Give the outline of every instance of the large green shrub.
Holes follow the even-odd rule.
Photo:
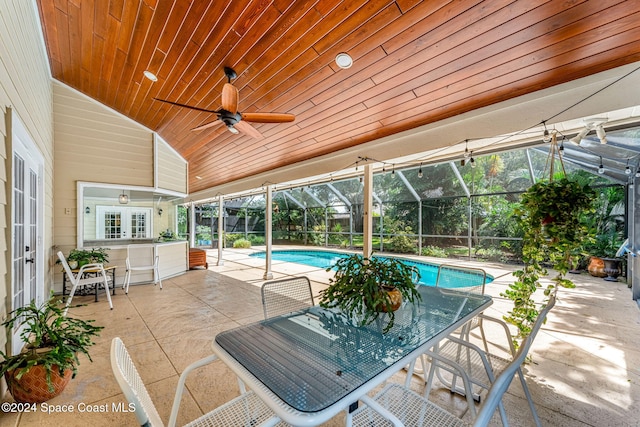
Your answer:
[[[242,238],[238,239],[233,242],[233,248],[244,248],[246,249],[251,247],[251,243],[249,240]]]
[[[422,248],[421,253],[422,256],[429,256],[434,257],[447,258],[447,254],[445,250],[442,248],[436,246],[430,245],[427,246]]]

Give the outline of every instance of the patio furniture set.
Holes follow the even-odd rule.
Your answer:
[[[482,328],[488,318],[481,313],[493,303],[491,297],[483,294],[483,286],[451,289],[435,286],[418,286],[422,301],[403,305],[395,314],[394,326],[383,334],[383,318],[363,327],[338,310],[315,305],[309,281],[305,276],[266,282],[262,288],[264,320],[219,333],[212,342],[213,354],[189,365],[180,376],[168,425],[175,426],[186,379],[191,372],[216,360],[222,360],[237,376],[241,393],[238,397],[195,420],[187,425],[317,426],[346,410],[348,426],[470,425],[428,400],[428,393],[422,396],[409,388],[417,360],[430,359],[429,368],[421,371],[429,391],[435,373],[441,370],[454,375],[448,383],[451,390],[466,395],[474,426],[486,426],[498,408],[505,426],[507,421],[502,398],[516,373],[520,376],[536,425],[540,424],[520,368],[538,330],[555,301],[552,297],[541,313],[530,335],[509,359],[500,358],[504,363],[494,366],[491,354],[469,342],[470,328]],[[113,338],[111,350],[111,363],[114,374],[128,401],[135,404],[139,425],[163,425],[161,420],[120,338]],[[489,389],[476,417],[473,397],[477,397],[474,386]],[[407,370],[405,384],[383,384],[403,369]],[[472,365],[479,364],[485,376],[480,380]],[[457,387],[456,380],[461,380],[464,387]],[[370,392],[383,388],[372,397]]]

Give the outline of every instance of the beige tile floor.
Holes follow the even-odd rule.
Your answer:
[[[70,315],[94,320],[105,328],[91,352],[94,363],[82,358],[78,374],[63,393],[32,413],[14,414],[0,413],[0,426],[137,426],[134,414],[115,410],[113,406],[126,403],[112,375],[109,360],[109,345],[113,337],[120,336],[125,342],[161,416],[167,422],[179,374],[188,364],[209,354],[211,341],[219,331],[262,319],[259,288],[263,281],[264,260],[246,257],[249,250],[225,250],[224,265],[216,266],[217,251],[209,250],[209,270],[196,270],[163,281],[164,289],[148,285],[132,286],[128,296],[119,291],[113,300],[115,310],[109,311],[104,298],[95,304],[91,297],[78,297],[74,302],[85,301],[88,305],[70,310]],[[578,285],[576,289],[561,289],[559,301],[534,343],[531,362],[525,366],[524,371],[544,426],[640,426],[640,312],[625,283],[611,283],[584,275],[572,276]],[[214,362],[189,378],[177,424],[182,424],[236,396],[239,392],[235,377],[222,362]],[[498,296],[512,280],[512,267],[495,264],[482,264],[484,268],[497,279],[486,289],[495,298],[489,314],[499,316],[508,310],[508,303]],[[504,401],[512,426],[528,426],[533,424],[519,383],[514,380]],[[329,274],[325,270],[274,261],[272,270],[275,278],[304,274],[311,278],[315,293],[328,283]],[[430,397],[464,418],[470,418],[464,400],[439,386]],[[344,425],[344,416],[339,416],[324,425],[329,426]],[[412,387],[419,391],[424,388],[418,377],[414,377]],[[403,381],[403,372],[393,379]]]

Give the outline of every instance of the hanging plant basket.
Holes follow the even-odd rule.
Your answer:
[[[535,291],[543,286],[540,280],[548,274],[547,266],[551,266],[557,274],[545,288],[544,292],[547,297],[557,292],[558,287],[574,288],[574,283],[565,276],[572,266],[571,256],[582,245],[588,234],[587,227],[581,221],[581,217],[593,211],[592,202],[596,194],[590,187],[568,179],[564,170],[561,151],[558,149],[555,130],[552,135],[547,163],[549,172],[548,179],[535,184],[522,194],[520,206],[515,212],[515,218],[524,232],[522,252],[522,257],[525,264],[524,268],[513,273],[516,279],[501,295],[513,301],[513,308],[504,319],[518,327],[518,335],[514,341],[515,347],[519,345],[518,341],[528,336],[539,312],[538,307],[532,296]],[[563,178],[555,179],[553,168],[556,156],[562,166]]]
[[[595,193],[590,187],[568,179],[565,177],[558,180],[550,181],[541,181],[533,185],[522,195],[520,208],[517,213],[522,217],[529,227],[534,227],[551,239],[575,242],[577,238],[582,238],[582,234],[577,232],[581,228],[580,215],[591,208]]]

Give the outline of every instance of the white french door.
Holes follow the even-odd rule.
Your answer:
[[[44,285],[44,252],[42,230],[43,217],[42,188],[43,159],[18,117],[13,113],[12,118],[13,164],[12,207],[12,246],[11,250],[12,266],[12,310],[29,304],[31,300],[35,300],[38,305],[43,301]],[[19,339],[20,329],[16,328],[12,332],[12,350],[14,354],[20,351],[23,344]]]

